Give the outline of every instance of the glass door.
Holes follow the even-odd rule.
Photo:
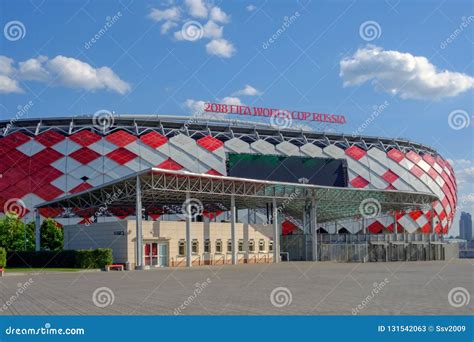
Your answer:
[[[159,243],[158,246],[158,266],[163,267],[167,267],[168,265],[168,245],[165,241],[164,243]]]
[[[158,264],[158,243],[154,242],[148,242],[144,244],[144,253],[145,265],[152,266],[157,266]]]

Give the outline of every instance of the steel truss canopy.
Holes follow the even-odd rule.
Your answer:
[[[142,206],[145,213],[172,214],[182,214],[183,205],[186,201],[186,193],[202,207],[203,212],[230,211],[232,197],[234,198],[236,207],[240,209],[251,209],[264,208],[275,199],[279,212],[301,218],[306,204],[313,198],[316,202],[319,223],[360,216],[365,210],[374,211],[375,215],[396,211],[401,211],[415,208],[431,210],[431,203],[439,199],[436,196],[428,193],[331,187],[305,184],[278,182],[194,173],[155,168],[151,168],[76,194],[64,196],[57,199],[39,204],[36,208],[52,208],[62,213],[58,217],[74,217],[111,216],[115,210],[126,210],[131,215],[135,213],[137,190],[136,186],[139,179]]]

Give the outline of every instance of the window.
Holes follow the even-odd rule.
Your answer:
[[[232,240],[228,240],[227,243],[227,252],[232,252]]]
[[[264,239],[260,239],[259,242],[259,252],[264,252],[265,250],[265,243]]]
[[[178,253],[180,256],[184,256],[186,253],[186,244],[185,240],[181,239],[180,241],[179,239],[178,246]]]
[[[198,254],[199,252],[199,243],[197,239],[193,239],[192,242],[192,253],[194,254]]]
[[[221,239],[217,239],[216,242],[216,253],[222,253],[222,241]]]
[[[255,242],[252,238],[250,241],[249,239],[249,252],[254,253],[255,251]]]
[[[243,246],[244,242],[243,240],[239,240],[238,245],[238,252],[243,252]]]
[[[269,245],[268,246],[269,252],[272,252],[273,250],[273,241],[269,241]]]
[[[210,253],[211,251],[211,243],[209,239],[206,239],[204,243],[204,253]]]

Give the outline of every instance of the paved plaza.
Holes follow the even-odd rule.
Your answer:
[[[7,273],[0,281],[0,314],[17,315],[259,315],[263,314],[278,315],[454,315],[473,314],[474,300],[470,298],[474,293],[474,261],[454,259],[449,261],[376,263],[289,262],[276,264],[237,265],[185,268],[168,268],[143,271],[108,272],[94,271],[71,272]]]

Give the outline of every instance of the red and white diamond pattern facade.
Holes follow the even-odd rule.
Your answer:
[[[437,233],[447,233],[453,219],[457,202],[455,174],[449,163],[439,156],[427,152],[420,154],[412,150],[404,152],[396,148],[385,150],[375,146],[366,149],[355,145],[344,148],[335,143],[322,147],[310,142],[297,145],[288,140],[276,144],[261,138],[248,142],[238,137],[222,139],[211,134],[198,137],[191,137],[182,133],[165,136],[157,131],[151,130],[139,135],[120,129],[104,135],[87,128],[71,134],[66,134],[50,129],[38,134],[17,131],[0,138],[0,211],[4,210],[9,201],[16,199],[27,207],[20,213],[31,220],[34,205],[68,194],[76,193],[151,167],[220,175],[226,175],[226,153],[248,153],[311,157],[342,158],[347,159],[349,187],[428,192],[434,193],[441,199],[433,204]],[[430,232],[430,211],[414,210],[396,214],[398,230],[409,232]],[[393,231],[393,217],[371,219],[368,223],[368,230],[372,233]],[[45,217],[53,217],[60,214],[44,208],[40,213]],[[116,211],[115,215],[123,219],[132,213]],[[356,232],[357,228],[349,230]]]

